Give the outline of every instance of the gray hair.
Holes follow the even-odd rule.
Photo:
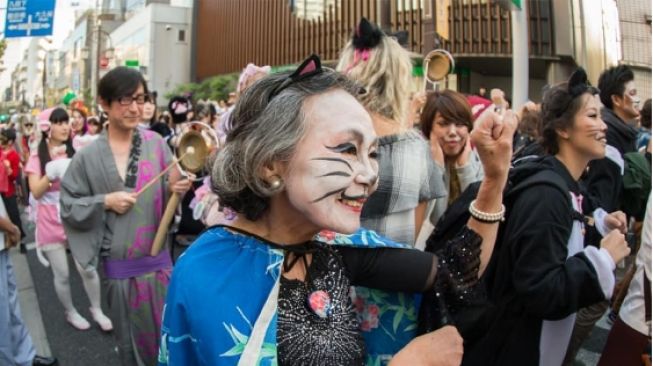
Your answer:
[[[341,89],[356,97],[361,90],[356,83],[337,72],[325,69],[322,73],[292,82],[278,94],[274,95],[276,88],[289,78],[291,72],[287,72],[270,75],[256,82],[241,95],[230,117],[230,126],[224,147],[219,153],[213,166],[211,177],[212,189],[218,196],[221,204],[228,207],[252,220],[258,220],[269,207],[269,197],[279,191],[281,187],[274,188],[260,176],[263,168],[277,161],[288,162],[294,154],[296,146],[305,133],[303,106],[305,100],[310,96],[324,93],[334,89]]]

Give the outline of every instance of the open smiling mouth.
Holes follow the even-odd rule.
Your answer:
[[[347,195],[343,192],[338,200],[340,202],[345,205],[358,210],[362,209],[363,204],[366,202],[368,195],[350,196]]]
[[[600,134],[596,134],[595,139],[600,142],[604,144],[604,145],[607,144],[607,139],[605,134],[604,134],[598,133]]]

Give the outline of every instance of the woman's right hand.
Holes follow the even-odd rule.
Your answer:
[[[604,237],[601,241],[601,248],[606,250],[610,255],[616,264],[625,258],[631,251],[627,243],[623,234],[616,229],[614,229]]]
[[[446,326],[434,331],[417,337],[396,354],[390,362],[388,366],[399,366],[403,365],[420,366],[457,366],[461,364],[463,353],[463,340],[455,327],[451,326]]]

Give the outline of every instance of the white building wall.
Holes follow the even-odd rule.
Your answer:
[[[183,7],[177,7],[164,4],[152,3],[144,8],[111,33],[111,37],[115,50],[114,66],[125,65],[126,60],[138,60],[140,70],[148,82],[148,86],[151,90],[155,90],[161,96],[173,90],[178,84],[190,82],[190,40],[191,36],[190,31],[191,8]],[[180,40],[180,32],[183,33],[184,40]],[[159,103],[163,104],[163,98],[159,98]]]
[[[619,16],[621,29],[623,53],[623,58],[621,62],[629,66],[633,69],[635,76],[635,82],[640,96],[643,101],[651,97],[653,93],[651,89],[652,38],[651,27],[651,4],[650,0],[618,0],[617,5],[619,9]]]
[[[40,107],[43,102],[43,80],[44,62],[47,52],[52,47],[49,39],[40,37],[30,39],[29,45],[25,51],[23,63],[24,61],[26,75],[25,94],[25,101],[31,105]]]

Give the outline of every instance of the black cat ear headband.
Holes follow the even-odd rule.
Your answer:
[[[587,75],[585,71],[582,67],[579,67],[570,77],[568,82],[567,89],[568,92],[573,99],[585,93],[589,93],[593,95],[598,94],[598,89],[594,87],[589,83]]]
[[[352,44],[356,50],[368,50],[376,47],[381,41],[385,34],[378,28],[371,23],[365,18],[361,18],[352,38]]]
[[[594,87],[589,83],[587,75],[585,71],[582,67],[579,67],[570,77],[567,84],[567,93],[569,94],[570,98],[565,108],[559,110],[558,117],[563,114],[569,107],[576,98],[586,93],[593,95],[600,93],[598,89]]]
[[[327,67],[326,69],[322,67],[320,58],[317,55],[313,54],[304,60],[296,70],[278,85],[268,97],[268,102],[287,88],[293,84],[310,78],[314,76],[323,73],[325,70],[334,71]],[[365,89],[359,86],[358,94],[365,94]]]
[[[352,38],[352,43],[354,50],[354,58],[350,64],[346,68],[344,72],[346,75],[350,72],[352,68],[362,61],[368,61],[370,57],[370,50],[378,46],[385,34],[377,27],[371,23],[365,18],[363,17],[356,28]]]
[[[292,84],[309,78],[315,75],[325,72],[321,65],[321,60],[317,55],[313,54],[301,63],[302,64],[290,75],[282,83],[278,85],[270,95],[268,100],[270,100]]]

